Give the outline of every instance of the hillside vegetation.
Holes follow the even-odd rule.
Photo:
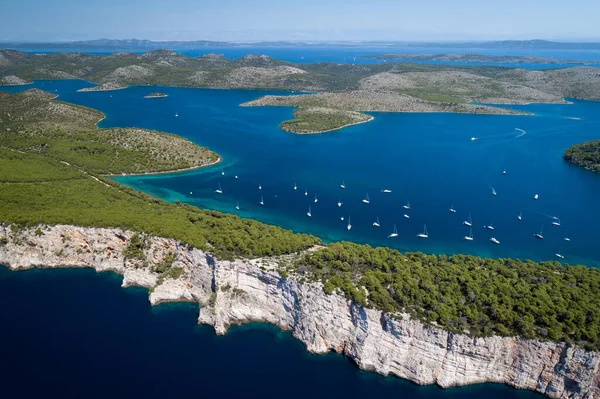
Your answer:
[[[132,85],[156,85],[213,88],[297,90],[315,92],[324,97],[328,111],[317,109],[300,111],[303,120],[284,122],[281,128],[298,133],[312,133],[341,128],[357,117],[345,111],[436,112],[507,114],[517,113],[503,108],[471,104],[475,102],[493,104],[562,103],[565,97],[600,100],[600,74],[596,68],[580,67],[534,71],[503,67],[480,66],[434,65],[390,62],[375,64],[351,64],[319,63],[297,64],[280,61],[263,55],[247,55],[233,60],[214,53],[194,58],[167,50],[157,50],[142,54],[118,53],[107,55],[72,53],[31,54],[12,50],[0,50],[0,84],[23,84],[33,79],[86,79],[98,85],[81,91],[115,90]],[[251,105],[272,105],[260,101]],[[310,98],[311,109],[315,100]],[[365,114],[358,117],[366,120]]]
[[[207,152],[176,136],[137,129],[123,129],[111,136],[111,130],[97,129],[92,125],[102,115],[96,111],[50,100],[47,92],[32,91],[17,95],[0,94],[0,222],[13,224],[16,230],[20,225],[57,224],[122,228],[139,232],[129,245],[134,253],[144,234],[173,238],[186,245],[202,249],[223,259],[265,257],[292,254],[278,267],[283,276],[292,275],[301,283],[309,281],[319,282],[327,293],[337,292],[362,305],[380,310],[396,317],[411,316],[453,332],[467,333],[475,337],[497,334],[568,342],[596,350],[600,349],[600,270],[581,266],[564,266],[556,262],[526,262],[510,259],[488,259],[465,255],[441,256],[410,253],[343,242],[317,248],[318,238],[218,212],[198,209],[181,203],[169,203],[134,190],[102,177],[100,173],[156,169],[154,162],[167,162],[159,165],[175,167],[186,159],[174,150],[182,147],[190,154]],[[173,158],[161,158],[160,154],[166,151],[174,152]]]
[[[140,129],[128,128],[98,129],[95,125],[104,115],[96,110],[52,100],[53,95],[36,89],[32,89],[19,94],[0,93],[0,146],[21,151],[36,152],[70,163],[88,171],[105,174],[122,173],[138,173],[157,172],[196,167],[212,163],[218,160],[218,156],[212,152],[176,135]]]
[[[582,267],[563,266],[555,262],[535,262],[510,259],[487,259],[474,256],[455,255],[451,256],[416,253],[403,254],[387,248],[378,248],[342,242],[304,256],[295,267],[297,273],[322,281],[326,292],[337,290],[357,302],[399,316],[404,312],[421,320],[433,323],[453,332],[469,334],[473,336],[514,335],[530,338],[538,338],[582,344],[591,349],[600,349],[600,270]]]
[[[595,140],[593,141],[587,142],[569,147],[564,153],[564,159],[567,161],[590,170],[600,173],[600,140]]]

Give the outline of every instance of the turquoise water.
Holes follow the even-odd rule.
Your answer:
[[[534,105],[514,107],[533,112],[535,116],[512,116],[372,113],[375,121],[320,135],[297,135],[280,131],[278,126],[281,121],[291,118],[292,109],[283,107],[238,107],[242,103],[270,92],[243,90],[210,90],[157,87],[136,87],[112,92],[76,93],[76,89],[88,84],[76,81],[38,81],[35,86],[60,93],[60,99],[100,109],[108,116],[99,126],[137,126],[176,133],[218,152],[224,158],[220,165],[187,173],[151,176],[117,177],[117,181],[170,201],[179,200],[204,208],[215,209],[317,235],[326,241],[345,240],[429,253],[464,253],[496,257],[514,257],[537,260],[559,260],[555,255],[559,251],[567,262],[596,266],[600,264],[600,253],[597,242],[600,213],[597,209],[597,200],[600,196],[600,176],[564,162],[561,154],[569,145],[598,138],[600,103],[579,101],[564,105]],[[470,230],[461,223],[472,215],[474,242],[464,241]],[[142,97],[153,90],[167,92],[168,98],[148,100]],[[428,230],[429,239],[417,239],[425,224]],[[399,234],[396,239],[387,239],[396,224]],[[553,217],[560,217],[561,227],[552,226]],[[361,203],[368,192],[371,204]],[[501,242],[495,246],[489,240],[493,236]],[[412,204],[409,212],[402,208],[408,201]],[[490,223],[496,228],[493,232],[483,227]],[[349,216],[353,225],[349,232],[346,227]],[[382,227],[371,226],[378,217]],[[213,192],[221,184],[223,195]],[[541,229],[544,240],[534,237]],[[393,193],[383,194],[381,189],[390,189]],[[345,191],[339,187],[342,181],[346,183]],[[311,206],[312,218],[305,216]],[[236,201],[240,204],[240,211],[235,210]],[[516,219],[522,211],[523,221]],[[265,205],[258,204],[262,195]],[[458,211],[451,214],[451,205]]]
[[[470,253],[482,255],[548,259],[559,249],[569,262],[599,265],[600,255],[595,243],[600,216],[595,205],[600,194],[600,176],[562,162],[561,153],[568,145],[598,137],[600,103],[579,102],[569,105],[537,105],[518,107],[534,112],[535,116],[494,116],[373,113],[375,121],[320,135],[301,136],[279,131],[278,124],[292,115],[290,108],[245,108],[237,105],[270,92],[138,87],[113,92],[77,93],[77,89],[91,84],[79,81],[37,81],[34,86],[60,94],[60,99],[100,109],[108,116],[99,126],[138,126],[177,133],[214,150],[224,158],[221,164],[189,173],[136,177],[120,177],[116,180],[169,200],[182,200],[200,207],[233,212],[237,200],[241,204],[239,215],[318,235],[327,240],[347,240],[435,253]],[[148,306],[145,289],[120,289],[120,278],[87,270],[46,270],[11,272],[0,266],[0,319],[3,325],[0,331],[0,350],[3,390],[8,396],[31,397],[201,397],[213,395],[224,397],[332,397],[483,398],[531,398],[540,396],[492,384],[445,390],[434,387],[419,387],[402,380],[359,371],[350,362],[337,355],[314,356],[307,354],[300,343],[272,326],[252,325],[233,329],[225,337],[217,337],[209,327],[196,325],[197,308],[189,305]],[[461,239],[469,231],[460,223],[472,213],[475,241],[468,243]],[[482,227],[492,222],[501,245],[495,246],[488,241],[490,231]],[[167,92],[168,98],[147,100],[142,96],[156,90]],[[425,222],[429,231],[429,240],[416,239]],[[403,219],[405,201],[411,200],[410,220]],[[398,226],[399,238],[387,239],[394,223]],[[352,231],[338,218],[352,216]],[[545,240],[532,237],[543,224]],[[561,227],[551,226],[552,215],[560,216]],[[381,228],[371,226],[376,216],[380,218]],[[219,183],[225,191],[221,196],[214,192]],[[361,203],[368,190],[371,204]],[[304,215],[311,205],[313,218]],[[385,188],[393,190],[389,195],[379,192]],[[515,219],[522,210],[523,222]],[[26,88],[3,88],[14,92]],[[262,194],[266,206],[258,205]],[[338,188],[343,179],[347,189]],[[490,194],[492,185],[499,195]],[[457,214],[448,212],[452,204]]]
[[[489,384],[443,390],[434,386],[420,387],[403,380],[360,371],[349,361],[338,355],[311,355],[306,352],[304,346],[289,334],[269,325],[255,324],[232,328],[225,336],[216,336],[210,327],[197,325],[197,307],[189,304],[172,304],[149,307],[146,289],[120,288],[121,278],[111,273],[96,274],[93,270],[39,270],[12,272],[0,265],[0,319],[2,323],[0,330],[0,358],[1,392],[5,398],[197,398],[376,398],[390,397],[440,399],[514,398],[519,399],[542,398],[534,393],[516,390],[496,384]]]

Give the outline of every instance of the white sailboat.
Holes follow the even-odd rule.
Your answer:
[[[344,221],[345,218],[343,216],[339,219],[342,221]]]
[[[350,216],[348,219],[347,230],[350,231],[352,227],[351,222]]]
[[[491,236],[490,241],[495,244],[500,244],[500,243],[496,238],[492,237]]]
[[[222,170],[221,175],[224,176],[225,174],[224,170],[223,172]]]
[[[375,222],[373,222],[373,226],[378,227],[380,227],[380,223],[378,217],[377,218]]]
[[[264,199],[262,195],[261,198],[260,205],[263,206],[264,206]]]
[[[473,241],[473,236],[472,229],[470,229],[470,233],[469,236],[465,236],[464,239],[465,240],[469,241]]]
[[[538,200],[539,199],[539,195],[537,194],[534,195],[534,200]]]
[[[535,233],[534,236],[539,239],[543,239],[544,238],[542,234],[543,230],[543,225],[542,228],[541,228],[539,233]]]
[[[258,189],[261,190],[262,190],[262,185],[259,184]]]
[[[495,197],[497,194],[497,193],[493,187],[492,188],[492,193]]]
[[[315,194],[314,201],[316,204],[318,201],[318,199],[316,195]]]
[[[346,188],[345,183],[344,181],[343,181],[340,186],[341,189],[345,189]]]
[[[518,214],[517,218],[520,222],[522,219],[522,210],[519,215]]]
[[[238,175],[235,175],[235,179],[238,179]]]
[[[560,220],[560,219],[555,217],[555,219],[552,223],[552,225],[556,226],[560,226],[561,225]]]
[[[190,190],[189,195],[193,195],[193,192],[191,191]]]
[[[368,204],[370,203],[370,200],[367,192],[366,195],[365,199],[362,200],[363,203]]]
[[[235,209],[238,210],[240,209],[239,202],[238,200],[236,203],[236,205]]]
[[[215,191],[216,193],[221,194],[223,193],[220,183],[219,182],[218,187]]]
[[[572,240],[568,237],[565,237],[564,240],[569,242],[570,241]]]
[[[456,209],[452,206],[454,205],[452,204],[449,210],[451,213],[456,213]]]
[[[406,205],[403,205],[403,208],[409,210],[411,209],[410,203],[408,200]]]
[[[308,209],[307,215],[309,218],[312,217],[311,207],[309,205],[309,211]]]
[[[295,182],[293,189],[296,190],[297,190],[297,186]]]
[[[338,200],[337,205],[339,207],[341,207],[343,203],[342,202]]]
[[[403,217],[407,219],[410,219],[410,216],[408,214],[404,214]]]
[[[394,225],[393,230],[393,232],[387,236],[389,237],[387,238],[393,238],[398,236],[398,232],[396,226],[397,225]]]
[[[178,113],[177,114],[176,112],[175,117],[178,117]]]
[[[506,175],[507,171],[505,170],[503,170],[502,174],[505,175]]]
[[[424,229],[423,233],[418,234],[417,237],[420,238],[428,238],[428,234],[427,230],[426,225],[424,225]]]
[[[560,250],[554,255],[557,257],[561,259],[565,259],[564,254],[563,256],[560,252]]]
[[[305,194],[303,195],[307,196],[308,195],[307,190],[305,190]]]
[[[471,214],[469,214],[469,217],[467,221],[463,221],[463,224],[469,227],[472,227],[472,223]]]
[[[489,225],[485,226],[488,230],[495,230],[494,226],[493,225],[493,218],[492,221]]]
[[[380,191],[383,193],[389,193],[393,192],[389,189],[384,189]]]

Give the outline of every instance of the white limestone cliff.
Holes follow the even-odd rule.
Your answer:
[[[517,388],[533,390],[554,398],[600,398],[600,353],[556,343],[510,337],[471,338],[465,335],[453,334],[404,316],[402,320],[395,320],[379,311],[365,308],[338,295],[326,295],[318,284],[300,284],[292,278],[283,278],[268,266],[269,261],[220,261],[197,249],[190,249],[171,239],[148,237],[149,246],[145,251],[147,264],[124,258],[123,252],[133,233],[116,229],[85,228],[60,225],[42,228],[37,236],[34,229],[14,232],[8,227],[0,228],[0,262],[14,270],[38,267],[90,267],[100,271],[112,271],[123,275],[123,287],[134,285],[151,288],[150,303],[155,304],[170,301],[190,301],[200,303],[199,322],[213,326],[217,334],[224,334],[230,325],[253,321],[268,322],[290,331],[313,353],[323,353],[333,350],[354,360],[360,368],[407,379],[419,384],[437,384],[444,387],[486,382],[504,383]],[[184,271],[179,279],[166,279],[157,286],[157,274],[150,271],[150,266],[163,260],[170,252],[177,255],[172,267],[181,267]]]

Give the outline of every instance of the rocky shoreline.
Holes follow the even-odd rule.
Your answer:
[[[230,325],[256,321],[271,323],[289,331],[313,353],[324,353],[333,350],[350,358],[363,370],[371,370],[384,375],[394,375],[421,384],[438,384],[441,388],[487,382],[505,383],[516,388],[536,391],[553,398],[600,398],[600,352],[589,351],[562,343],[546,342],[513,337],[472,338],[465,335],[453,334],[415,320],[405,314],[401,320],[393,319],[380,311],[365,308],[336,294],[325,294],[318,283],[301,284],[293,278],[282,278],[276,271],[277,259],[221,261],[199,250],[186,247],[171,239],[146,236],[145,263],[125,258],[124,252],[134,233],[117,229],[87,228],[63,225],[25,229],[13,228],[3,225],[0,229],[0,262],[14,270],[44,267],[50,268],[89,267],[99,271],[113,271],[123,276],[123,287],[140,286],[150,289],[149,301],[153,304],[177,301],[196,302],[200,304],[199,323],[213,326],[217,334],[224,334]],[[163,261],[170,254],[176,255],[172,267],[182,269],[179,277],[174,279],[152,272],[151,267]]]
[[[33,83],[32,81],[28,81],[18,77],[14,75],[7,75],[9,76],[4,76],[0,78],[0,86],[15,86],[28,85]]]

